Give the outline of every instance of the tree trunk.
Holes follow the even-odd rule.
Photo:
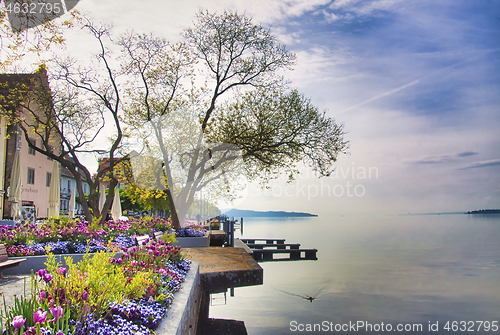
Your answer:
[[[167,188],[166,191],[169,205],[171,214],[171,219],[172,227],[177,230],[181,229],[181,224],[178,217],[177,212],[174,201],[173,200],[173,196],[170,191],[171,190]]]

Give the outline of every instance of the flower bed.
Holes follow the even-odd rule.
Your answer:
[[[115,334],[153,334],[160,320],[165,316],[173,298],[173,293],[178,291],[190,266],[190,261],[183,259],[179,252],[180,248],[170,246],[162,241],[154,242],[147,246],[132,247],[118,259],[110,258],[108,253],[97,252],[91,260],[87,253],[80,263],[72,263],[71,258],[67,256],[68,269],[61,267],[61,263],[56,263],[54,255],[49,253],[45,269],[39,271],[32,279],[32,291],[28,297],[16,298],[16,305],[4,312],[0,329],[4,334],[45,334],[64,335]]]
[[[153,237],[154,232],[160,231],[165,232],[165,241],[173,241],[174,234],[181,237],[188,236],[203,236],[207,230],[195,225],[175,231],[172,227],[169,219],[140,218],[129,221],[109,221],[101,225],[78,220],[55,219],[39,224],[24,224],[18,227],[0,226],[0,242],[6,245],[8,255],[12,257],[19,256],[21,257],[46,254],[46,250],[50,249],[53,254],[79,253],[105,251],[111,251],[118,248],[123,249],[136,245],[135,236],[148,234]]]

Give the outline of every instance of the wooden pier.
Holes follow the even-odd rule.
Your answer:
[[[303,260],[317,260],[317,249],[300,249],[300,244],[289,244],[285,243],[285,239],[242,239],[240,240],[248,246],[253,253],[252,255],[256,261],[280,261]],[[274,258],[274,254],[288,254],[289,258]],[[257,242],[266,242],[264,243],[255,243]]]

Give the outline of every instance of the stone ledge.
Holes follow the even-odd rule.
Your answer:
[[[9,257],[9,260],[22,259],[26,259],[26,261],[21,262],[18,266],[10,268],[3,270],[3,275],[17,275],[30,274],[32,269],[34,273],[41,269],[46,269],[45,264],[47,257],[46,255],[40,255],[36,256],[12,257]],[[63,266],[66,266],[65,257],[72,257],[74,264],[82,260],[85,254],[54,254],[55,259],[56,263],[61,262]],[[110,257],[118,258],[122,255],[121,251],[120,253],[110,253]],[[90,253],[91,257],[93,256],[93,253]]]
[[[160,335],[192,335],[196,334],[202,294],[199,282],[199,263],[193,261],[190,269],[182,286],[181,290],[175,293],[173,302],[168,311],[167,317],[162,320],[155,334]]]

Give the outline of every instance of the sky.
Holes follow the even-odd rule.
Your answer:
[[[291,186],[280,180],[271,183],[266,191],[251,184],[235,206],[242,209],[300,211],[326,215],[340,215],[350,213],[422,213],[464,211],[486,208],[500,208],[500,23],[500,2],[491,0],[472,1],[468,0],[367,0],[327,0],[251,1],[201,0],[180,2],[167,0],[115,1],[81,0],[77,9],[122,31],[133,29],[138,32],[149,32],[172,41],[179,41],[181,31],[191,26],[195,14],[201,9],[220,12],[230,10],[252,16],[253,22],[269,28],[298,57],[294,70],[286,75],[291,84],[345,128],[350,147],[348,154],[339,156],[336,171],[332,177],[319,179],[307,170]],[[76,36],[68,38],[67,50],[76,55],[84,55],[88,47],[83,38]]]

